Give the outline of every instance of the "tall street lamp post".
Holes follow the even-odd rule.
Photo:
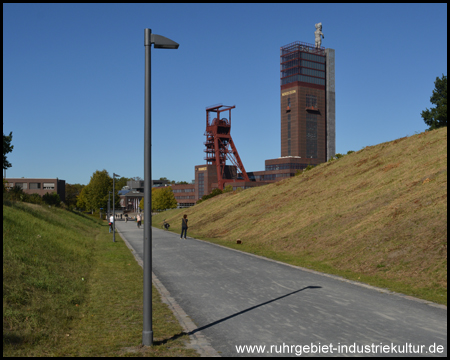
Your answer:
[[[111,212],[110,209],[110,194],[113,192],[109,191],[108,196],[108,202],[107,215],[107,219],[109,222],[110,218],[109,220]]]
[[[145,58],[145,115],[144,174],[144,261],[143,314],[143,332],[142,337],[144,346],[151,346],[153,343],[152,318],[152,256],[152,235],[151,228],[152,224],[151,217],[151,197],[152,193],[151,184],[151,46],[153,43],[155,48],[168,49],[177,49],[179,44],[163,36],[152,34],[150,29],[145,29],[144,34]]]
[[[121,176],[114,173],[113,174],[113,221],[113,242],[115,242],[115,224],[116,220],[115,215],[115,176]]]

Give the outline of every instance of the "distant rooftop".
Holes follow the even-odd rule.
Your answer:
[[[297,41],[295,41],[280,48],[280,52],[282,56],[290,53],[296,51],[301,51],[315,54],[323,56],[325,56],[325,48],[323,47],[318,48],[320,49],[316,49],[315,45]]]

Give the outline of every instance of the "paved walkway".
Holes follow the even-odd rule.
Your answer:
[[[362,355],[370,355],[376,350],[377,355],[394,356],[405,349],[410,352],[419,350],[423,355],[431,356],[430,350],[441,350],[440,356],[447,356],[447,307],[391,293],[384,290],[356,283],[334,276],[326,275],[190,238],[181,240],[177,234],[153,228],[153,272],[174,306],[193,321],[185,326],[200,347],[206,349],[203,355],[213,355],[214,349],[222,356],[295,356],[300,350],[300,346],[310,346],[309,352],[315,350],[323,356],[346,354],[351,356],[352,349],[364,351]],[[117,222],[116,226],[123,238],[127,240],[138,258],[143,258],[143,229],[137,229],[135,222]],[[237,346],[256,345],[265,346],[261,353],[238,352]]]

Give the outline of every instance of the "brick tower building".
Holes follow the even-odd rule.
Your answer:
[[[293,168],[303,168],[310,164],[315,165],[325,162],[335,155],[335,95],[334,72],[334,50],[299,42],[295,42],[282,47],[280,51],[280,94],[281,116],[281,158],[265,161],[274,162],[283,158],[290,163],[299,164]]]

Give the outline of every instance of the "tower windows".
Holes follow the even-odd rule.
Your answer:
[[[288,114],[288,119],[287,126],[288,134],[287,138],[288,142],[288,156],[291,156],[291,116],[292,115]]]
[[[308,95],[307,93],[306,98],[306,105],[307,109],[309,107],[317,108],[317,97],[314,95]]]
[[[198,195],[200,199],[204,194],[204,173],[199,173],[198,176]]]
[[[317,158],[317,114],[313,114],[307,113],[306,116],[306,157],[309,158]]]

